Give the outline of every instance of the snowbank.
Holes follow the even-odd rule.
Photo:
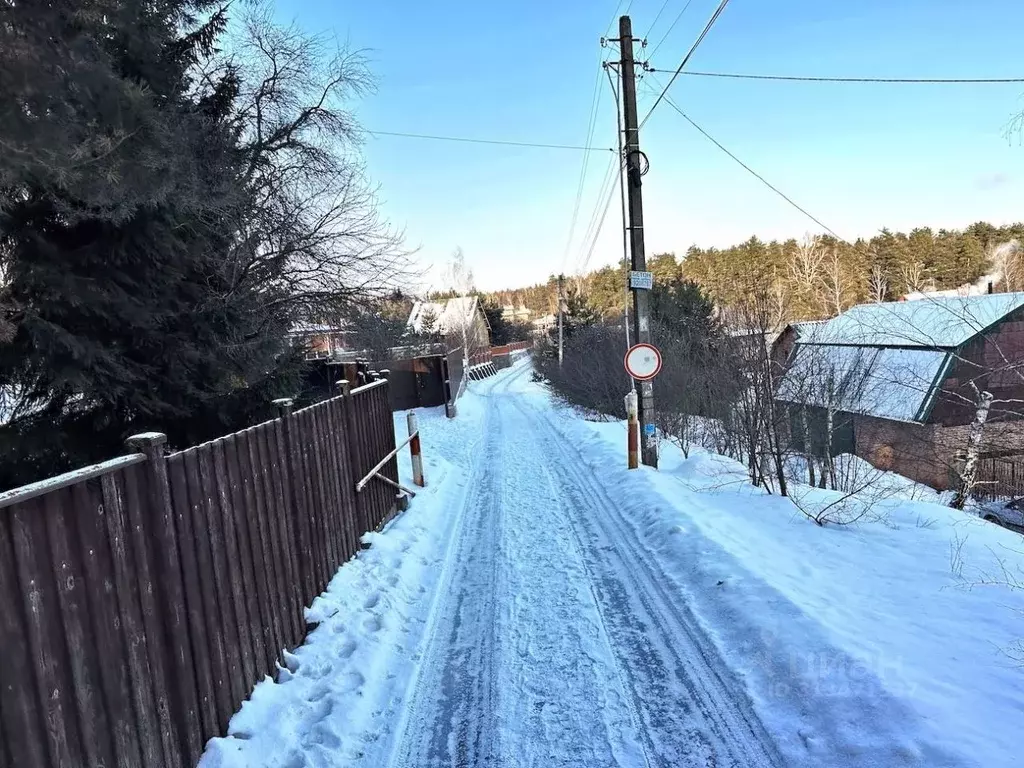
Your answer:
[[[744,466],[728,458],[695,449],[686,460],[674,446],[664,445],[660,471],[625,472],[625,433],[622,424],[584,422],[561,408],[561,429],[622,493],[637,500],[636,522],[652,547],[658,548],[731,665],[744,677],[762,718],[791,758],[820,753],[821,765],[850,765],[870,754],[890,755],[870,764],[1011,766],[1020,764],[1019,727],[1024,721],[1024,540],[1021,536],[937,503],[941,497],[893,475],[880,477],[870,502],[870,513],[853,526],[816,526],[788,500],[748,485]],[[821,508],[844,494],[799,485],[793,489],[803,505]],[[859,495],[851,503],[868,503]]]

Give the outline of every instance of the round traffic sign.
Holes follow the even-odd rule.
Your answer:
[[[653,379],[660,371],[662,367],[662,357],[660,351],[652,345],[644,343],[633,345],[626,353],[624,360],[625,370],[636,381],[647,381]]]

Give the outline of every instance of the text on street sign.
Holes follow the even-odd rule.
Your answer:
[[[630,271],[629,276],[629,284],[631,289],[651,290],[653,287],[653,273],[649,271]]]

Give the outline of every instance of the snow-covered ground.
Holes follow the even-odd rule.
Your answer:
[[[1021,765],[1019,734],[1024,722],[1024,537],[943,505],[941,496],[900,476],[876,477],[866,496],[871,497],[871,513],[852,526],[816,526],[788,500],[749,486],[744,467],[727,458],[697,450],[687,459],[673,446],[664,446],[659,473],[643,469],[623,492],[642,494],[653,488],[659,494],[643,507],[637,524],[675,570],[673,574],[733,667],[743,675],[763,721],[777,737],[802,740],[809,752],[821,754],[821,765],[852,765],[852,756],[890,745],[893,753],[873,764],[1004,766]],[[626,436],[622,424],[562,420],[564,432],[586,450],[594,467],[603,467],[620,452]],[[805,487],[790,488],[810,512],[835,502],[844,494]]]
[[[990,582],[1022,577],[1024,538],[936,504],[902,497],[918,490],[895,485],[856,526],[822,528],[810,522],[788,501],[746,486],[742,467],[723,457],[665,447],[660,472],[625,470],[623,425],[588,422],[556,404],[530,377],[527,362],[470,386],[455,421],[434,410],[420,412],[429,487],[364,552],[343,567],[307,615],[317,626],[274,681],[263,681],[232,721],[228,737],[211,741],[201,765],[210,768],[242,766],[738,766],[1009,766],[1018,764],[1017,736],[1024,721],[1024,672],[1009,655],[1024,636],[1024,593]],[[797,488],[804,506],[830,504],[832,492]]]

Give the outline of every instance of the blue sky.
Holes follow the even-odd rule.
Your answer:
[[[681,77],[669,91],[674,101],[731,151],[844,237],[869,236],[881,228],[959,227],[981,219],[1003,224],[1024,218],[1024,148],[1003,135],[1010,116],[1024,108],[1024,85],[864,85],[758,82]],[[379,90],[352,106],[365,129],[576,145],[584,143],[601,53],[600,40],[617,9],[615,0],[520,0],[512,2],[379,0],[278,0],[278,15],[313,32],[330,32],[354,48],[367,49]],[[551,273],[581,269],[588,251],[585,238],[611,154],[591,153],[574,240],[566,247],[583,157],[579,152],[435,142],[393,137],[369,138],[364,149],[369,174],[380,185],[385,215],[404,230],[431,284],[456,246],[461,246],[481,288],[490,289],[543,281]],[[732,0],[688,66],[695,70],[804,75],[936,77],[1024,77],[1019,48],[1024,5],[1016,0],[825,0]],[[644,186],[648,253],[686,250],[691,244],[725,246],[756,235],[764,239],[795,237],[820,230],[703,138],[666,104],[661,104],[640,136],[652,165]],[[650,62],[659,69],[674,69],[717,5],[717,0],[695,0]],[[621,259],[621,222],[617,195],[587,265],[591,267]],[[593,146],[614,146],[615,116],[610,88],[603,78]],[[629,10],[637,37],[647,32],[664,0],[634,0]],[[686,2],[671,0],[650,35],[650,52]],[[641,115],[653,100],[650,80],[640,86]]]

